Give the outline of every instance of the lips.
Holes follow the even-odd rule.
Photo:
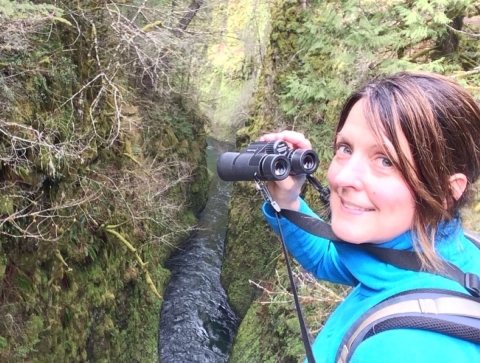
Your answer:
[[[368,208],[364,208],[355,204],[350,203],[343,200],[341,200],[343,206],[347,209],[352,211],[365,212],[373,211],[375,209]]]

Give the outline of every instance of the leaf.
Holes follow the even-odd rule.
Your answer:
[[[71,23],[67,20],[63,18],[59,17],[53,16],[52,19],[65,24],[69,26],[73,26],[72,23]]]
[[[436,12],[433,18],[433,19],[435,23],[443,24],[447,24],[451,22],[451,18],[450,20],[443,12],[438,12],[437,14]]]
[[[149,24],[145,25],[141,30],[146,33],[147,32],[151,31],[154,27],[161,27],[162,25],[162,21],[159,20]]]

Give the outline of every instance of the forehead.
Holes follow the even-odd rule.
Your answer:
[[[398,154],[403,154],[411,161],[412,155],[407,138],[403,132],[399,121],[381,119],[379,112],[375,112],[367,101],[362,98],[355,103],[348,114],[345,122],[339,130],[336,136],[337,139],[344,138],[351,142],[355,141],[356,143],[371,147],[380,148],[384,150],[389,156],[398,160]]]
[[[381,145],[388,141],[386,134],[383,130],[384,128],[367,119],[366,114],[366,102],[362,99],[361,99],[353,105],[348,114],[344,123],[339,130],[337,134],[337,138],[343,138],[348,139],[353,142],[377,144]]]

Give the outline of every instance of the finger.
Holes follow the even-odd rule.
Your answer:
[[[295,182],[292,177],[286,177],[288,178],[279,181],[269,182],[268,184],[272,185],[272,187],[275,191],[278,187],[278,189],[286,191],[289,191],[293,189],[295,185]]]
[[[268,142],[277,140],[281,139],[281,137],[279,133],[268,133],[270,134],[265,134],[261,136],[259,140],[262,141]]]
[[[266,134],[261,136],[260,141],[268,142],[278,140],[283,140],[289,144],[289,147],[294,148],[311,149],[312,147],[311,142],[305,138],[304,134],[294,131],[286,130],[279,133],[272,133]]]
[[[291,131],[286,130],[279,133],[279,137],[283,140],[290,144],[294,148],[311,149],[312,147],[311,142],[307,139],[306,138],[304,134],[302,133]]]

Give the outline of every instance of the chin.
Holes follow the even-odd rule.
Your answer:
[[[354,244],[359,244],[366,243],[370,241],[370,239],[365,236],[356,229],[355,228],[351,229],[352,228],[345,228],[345,226],[339,225],[332,222],[332,230],[337,237],[346,242]]]

